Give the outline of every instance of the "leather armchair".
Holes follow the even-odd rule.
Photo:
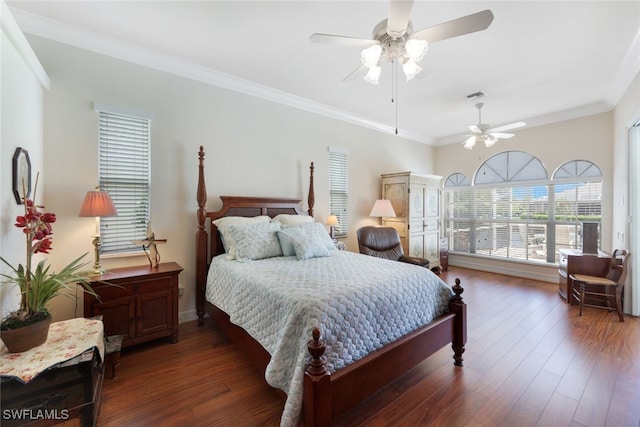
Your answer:
[[[360,253],[380,258],[404,262],[429,268],[429,261],[425,258],[405,256],[403,250],[398,232],[392,227],[386,227],[366,226],[357,230],[357,238]]]

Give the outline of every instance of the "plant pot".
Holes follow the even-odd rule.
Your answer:
[[[50,325],[52,321],[52,317],[50,315],[38,322],[29,325],[14,329],[0,331],[0,337],[11,354],[27,351],[44,343],[47,339]]]

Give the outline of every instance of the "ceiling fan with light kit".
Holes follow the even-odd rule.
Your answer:
[[[484,143],[487,148],[492,146],[500,139],[509,139],[515,135],[512,133],[504,133],[504,131],[512,130],[526,126],[526,122],[516,122],[494,128],[489,125],[482,122],[481,111],[485,103],[477,103],[475,105],[478,110],[478,124],[468,126],[468,129],[472,132],[468,136],[467,134],[463,147],[472,150],[476,143]]]
[[[423,68],[418,65],[428,50],[428,43],[435,42],[479,31],[486,30],[494,19],[491,10],[486,10],[462,17],[424,29],[414,32],[412,23],[409,18],[414,1],[390,0],[389,16],[374,27],[372,39],[367,39],[345,36],[315,33],[310,36],[312,42],[365,48],[361,54],[361,65],[342,80],[351,82],[363,74],[365,80],[371,84],[378,85],[381,72],[381,62],[386,61],[390,63],[401,64],[407,81],[412,79],[418,75]]]

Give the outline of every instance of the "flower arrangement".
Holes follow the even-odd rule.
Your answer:
[[[33,199],[24,197],[24,215],[17,216],[15,226],[23,230],[26,240],[26,265],[19,264],[16,268],[1,256],[0,259],[12,270],[12,274],[0,274],[3,279],[1,284],[14,284],[18,285],[21,295],[20,309],[9,314],[0,324],[0,330],[9,330],[35,323],[51,317],[46,307],[47,303],[63,289],[70,289],[71,284],[80,283],[87,292],[96,295],[79,271],[87,263],[80,263],[85,254],[74,260],[57,273],[52,271],[46,260],[42,260],[33,268],[32,261],[33,255],[38,253],[47,254],[52,250],[52,224],[56,222],[56,217],[54,213],[41,211],[45,207],[34,203],[38,180],[37,176]]]

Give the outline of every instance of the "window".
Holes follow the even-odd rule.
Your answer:
[[[329,187],[330,191],[330,214],[335,215],[338,219],[338,224],[335,230],[335,237],[343,237],[347,236],[348,224],[348,153],[331,148],[329,148],[329,175],[330,183]]]
[[[579,160],[568,162],[559,167],[550,181],[540,159],[523,152],[512,151],[499,154],[488,159],[478,168],[472,187],[464,174],[455,173],[446,179],[443,197],[445,210],[444,219],[444,228],[448,238],[450,250],[502,258],[551,263],[557,262],[558,250],[562,248],[580,248],[582,243],[581,235],[582,221],[601,222],[602,179],[600,169],[591,162]]]
[[[125,114],[113,108],[96,105],[99,121],[98,125],[99,141],[99,185],[101,189],[110,193],[117,211],[117,216],[101,218],[100,230],[103,241],[102,252],[106,254],[141,251],[143,247],[134,245],[132,241],[146,239],[146,230],[150,217],[150,118]]]

